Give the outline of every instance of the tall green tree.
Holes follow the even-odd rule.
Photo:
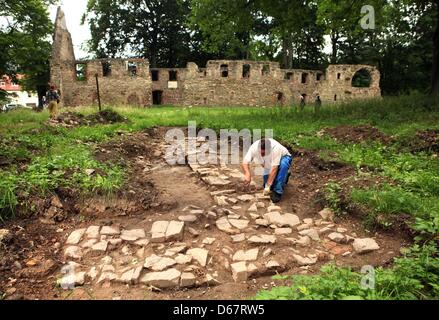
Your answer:
[[[151,66],[156,67],[164,66],[169,67],[183,66],[191,55],[191,48],[197,48],[193,36],[186,25],[186,19],[189,13],[189,1],[181,0],[88,0],[87,12],[83,15],[83,22],[88,21],[92,37],[88,45],[90,50],[99,58],[110,57],[120,57],[130,55],[149,59]]]
[[[53,26],[50,20],[48,10],[49,5],[57,2],[54,0],[0,0],[0,15],[2,19],[0,26],[0,75],[9,75],[16,81],[16,74],[24,74],[25,78],[20,83],[27,91],[37,91],[40,97],[45,93],[49,79],[49,65],[48,61],[50,56],[51,48],[49,40],[49,36],[52,32]]]

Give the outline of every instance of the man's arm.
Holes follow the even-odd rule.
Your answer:
[[[267,182],[270,186],[272,186],[276,178],[279,166],[272,166]]]
[[[245,182],[247,185],[251,183],[252,178],[251,174],[250,165],[247,163],[243,163],[242,166],[242,168],[244,172]]]

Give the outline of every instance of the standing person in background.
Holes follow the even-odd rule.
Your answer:
[[[317,114],[320,110],[322,103],[320,96],[321,95],[317,95],[315,102],[315,111]]]
[[[305,107],[306,101],[305,103],[305,98],[301,93],[300,98],[300,111],[303,111]]]
[[[50,119],[55,119],[58,113],[58,105],[60,101],[60,96],[54,85],[52,85],[49,90],[46,94],[46,102],[48,103],[48,107],[50,114]]]

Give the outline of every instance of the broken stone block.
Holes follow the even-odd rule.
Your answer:
[[[358,238],[354,240],[353,245],[355,252],[360,254],[367,253],[373,251],[381,249],[374,239],[370,238],[364,238],[362,239]]]
[[[148,273],[143,276],[140,281],[141,283],[163,289],[176,287],[179,285],[181,274],[181,272],[174,268],[165,271],[159,272],[154,272]]]
[[[209,176],[201,178],[203,181],[212,186],[226,186],[232,183],[231,182],[222,178],[215,176]]]
[[[312,226],[314,223],[313,219],[309,218],[305,218],[303,221],[304,224],[307,224]]]
[[[301,237],[297,240],[295,242],[297,245],[307,247],[305,246],[310,246],[311,242],[311,238],[307,236],[303,236]]]
[[[296,227],[297,231],[301,231],[309,229],[313,226],[309,224],[302,224]]]
[[[181,274],[180,285],[182,287],[190,287],[194,286],[196,282],[196,278],[194,274],[186,272],[185,272]]]
[[[254,248],[256,249],[251,249],[246,251],[242,250],[237,251],[234,255],[233,257],[233,261],[256,261],[258,256],[259,250],[258,248]]]
[[[267,244],[271,243],[272,244],[276,243],[276,237],[273,235],[253,235],[255,236],[251,236],[248,240],[250,243],[261,244]]]
[[[204,210],[200,209],[194,209],[196,210],[192,210],[188,213],[191,215],[197,216],[198,215],[202,215],[204,214]]]
[[[134,284],[138,283],[142,269],[142,267],[138,267],[138,268],[131,269],[123,273],[119,280],[121,282],[127,284]]]
[[[329,239],[337,243],[344,243],[345,241],[345,236],[343,234],[335,232],[331,233],[328,236]]]
[[[147,246],[149,244],[149,240],[147,239],[142,239],[135,241],[134,244],[140,246]],[[110,242],[112,241],[110,240],[109,240]]]
[[[182,254],[178,254],[174,259],[177,263],[177,264],[182,265],[191,263],[192,259],[192,256]]]
[[[269,221],[265,219],[257,219],[255,222],[257,225],[267,227],[270,225]]]
[[[237,282],[247,281],[248,277],[248,273],[247,269],[246,262],[242,261],[244,262],[239,262],[232,264],[231,263],[232,274],[234,281]]]
[[[215,191],[210,193],[212,197],[213,196],[219,196],[224,195],[231,194],[235,193],[235,190],[233,189],[228,189],[230,190],[225,190]]]
[[[84,248],[91,248],[92,246],[98,242],[98,240],[96,239],[90,239],[81,244],[81,247]]]
[[[278,206],[272,205],[270,205],[267,209],[268,212],[281,212],[282,210],[282,208]]]
[[[150,231],[152,235],[151,240],[151,242],[155,243],[160,242],[164,242],[166,239],[166,231],[168,227],[169,223],[168,221],[157,221],[152,224],[151,231]]]
[[[281,266],[278,262],[274,260],[269,260],[271,261],[268,261],[265,265],[267,269],[273,269],[281,267]]]
[[[87,276],[91,281],[94,281],[97,277],[99,273],[96,267],[94,266],[88,271]]]
[[[168,226],[166,232],[166,240],[169,241],[180,241],[183,239],[184,227],[184,222],[178,221],[171,221]]]
[[[101,235],[105,235],[110,236],[119,235],[120,233],[120,231],[118,227],[103,226],[100,232]]]
[[[348,230],[346,228],[342,228],[340,227],[335,230],[339,233],[346,233]]]
[[[99,284],[105,281],[110,281],[110,282],[117,279],[118,278],[116,274],[112,272],[103,272],[99,278],[97,282]]]
[[[247,211],[250,212],[258,212],[258,208],[256,204],[257,203],[255,203],[251,205]]]
[[[323,235],[322,236],[328,233],[331,233],[332,229],[329,227],[324,227],[318,230],[319,235]]]
[[[194,248],[187,251],[186,254],[190,256],[195,260],[203,267],[205,267],[207,264],[208,252],[209,254],[208,250],[203,249],[199,248]]]
[[[318,213],[321,218],[326,221],[333,221],[335,215],[332,209],[328,208],[326,208],[324,209]]]
[[[108,242],[106,241],[101,241],[93,245],[91,249],[94,251],[101,252],[106,252],[108,244]]]
[[[142,239],[146,237],[146,234],[144,229],[134,229],[132,230],[123,230],[121,234],[121,239],[125,241],[133,242],[137,240]]]
[[[86,231],[86,237],[90,239],[98,239],[100,234],[99,232],[100,230],[100,226],[89,226]]]
[[[80,241],[86,230],[84,227],[83,229],[79,229],[72,232],[67,239],[66,242],[67,245],[77,245]]]
[[[275,230],[275,234],[278,235],[285,235],[290,234],[292,233],[292,229],[290,228],[276,228]]]
[[[191,227],[190,228],[189,226],[188,231],[192,236],[197,237],[201,234],[198,232],[198,231]]]

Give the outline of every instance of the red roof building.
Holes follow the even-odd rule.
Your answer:
[[[10,92],[13,92],[22,91],[22,87],[15,83],[14,83],[10,76],[4,75],[0,81],[0,89]],[[23,78],[23,75],[17,75],[18,80],[19,79]]]

